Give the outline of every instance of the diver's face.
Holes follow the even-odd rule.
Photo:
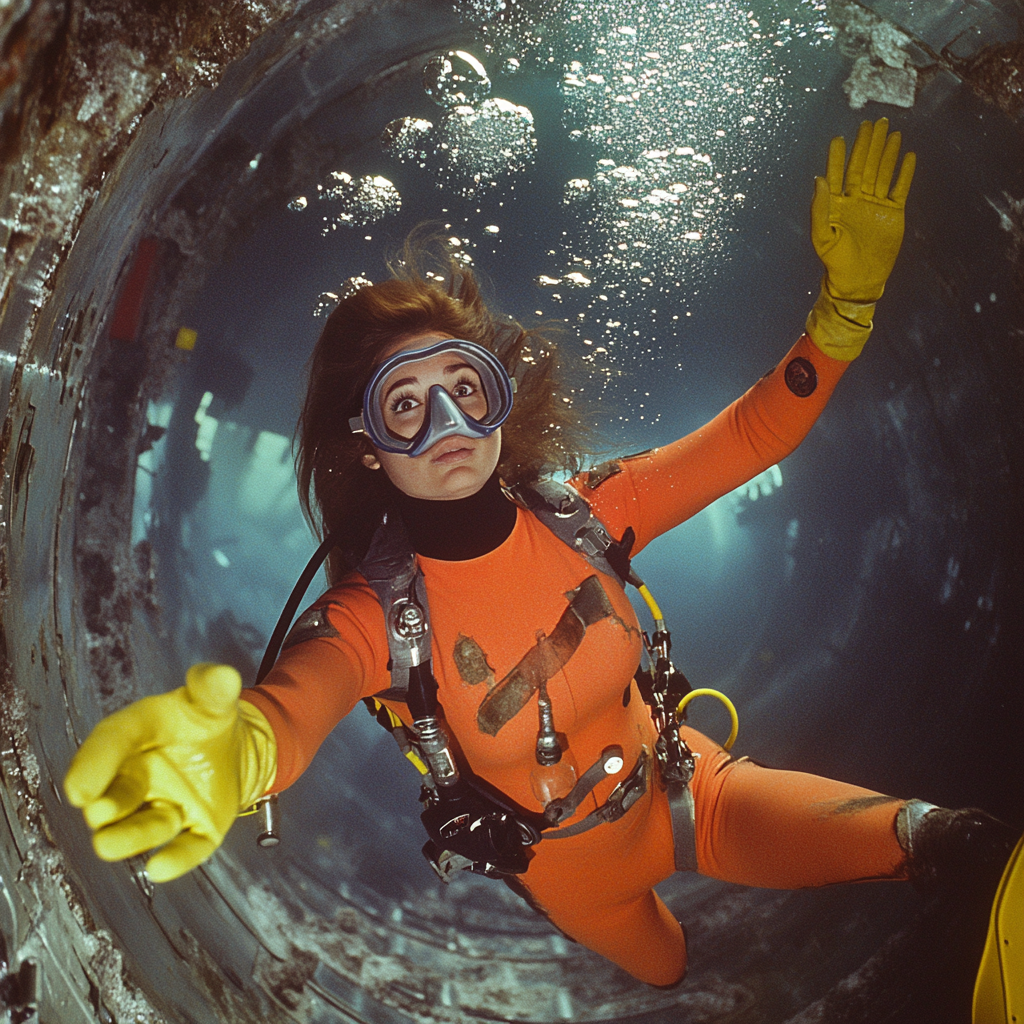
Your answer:
[[[472,438],[456,435],[442,439],[417,457],[375,450],[373,455],[364,456],[363,463],[372,469],[383,468],[394,485],[411,497],[432,500],[452,500],[467,497],[479,491],[495,470],[500,453],[501,433],[500,428],[485,438]],[[388,380],[382,390],[382,410],[388,431],[402,437],[413,437],[420,427],[426,414],[430,387],[440,385],[469,417],[480,419],[487,411],[478,373],[453,353],[440,353],[428,359],[396,369],[393,380]],[[423,348],[432,343],[449,339],[451,335],[425,332],[400,339],[382,353],[382,360],[406,350]]]

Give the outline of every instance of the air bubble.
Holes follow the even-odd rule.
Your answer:
[[[466,197],[496,185],[500,176],[519,173],[533,162],[537,145],[532,114],[529,109],[499,98],[486,100],[477,107],[459,105],[446,116],[438,127],[434,171],[439,187],[454,187]]]
[[[424,68],[423,77],[424,92],[440,106],[448,108],[479,103],[491,92],[491,82],[484,67],[476,57],[466,51],[450,51],[431,59]]]
[[[323,318],[329,316],[338,303],[340,297],[336,294],[331,292],[322,292],[318,297],[313,309],[313,316],[317,318]]]
[[[417,160],[421,162],[426,159],[430,134],[434,126],[429,120],[409,116],[395,119],[388,123],[380,134],[380,141],[382,150],[400,161]]]
[[[566,274],[562,281],[568,285],[576,287],[589,287],[592,283],[591,279],[577,271]]]
[[[326,234],[340,226],[351,227],[364,227],[387,215],[397,213],[401,207],[401,196],[392,182],[381,176],[365,176],[355,179],[345,172],[331,172],[327,184],[318,187],[320,200],[337,201],[344,205],[344,209],[332,219],[327,220],[322,232]]]

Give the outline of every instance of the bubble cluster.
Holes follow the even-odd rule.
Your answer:
[[[787,45],[795,39],[806,40],[808,44],[815,47],[834,41],[836,34],[835,26],[828,19],[828,0],[799,0],[799,11],[807,20],[802,17],[790,17],[781,20],[775,33],[774,45]]]
[[[386,125],[380,136],[382,151],[400,161],[413,163],[430,173],[437,187],[467,197],[495,187],[501,179],[522,171],[534,160],[537,145],[532,112],[527,108],[498,97],[489,98],[491,83],[484,65],[471,53],[462,50],[443,53],[430,59],[424,69],[424,90],[444,111],[437,125],[426,119],[410,116],[396,118]]]
[[[453,4],[453,10],[468,21],[475,24],[486,22],[505,12],[512,0],[457,0]]]
[[[373,282],[365,276],[357,275],[348,278],[342,282],[338,293],[339,301],[344,301],[360,290],[367,287],[372,287]]]
[[[600,159],[593,180],[576,179],[566,183],[565,202],[583,207],[581,212],[602,235],[605,265],[631,270],[644,269],[650,262],[647,250],[656,249],[660,255],[665,246],[682,242],[700,242],[725,209],[744,201],[743,193],[730,190],[724,174],[718,171],[710,154],[699,152],[690,146],[678,146],[668,150],[648,150],[641,152],[632,164],[619,164],[611,158]]]
[[[624,25],[606,3],[594,2],[590,18],[600,14],[595,8],[605,8],[607,19],[596,46],[568,63],[561,82],[565,102],[564,123],[571,137],[590,140],[608,155],[621,159],[641,149],[666,148],[683,143],[707,149],[714,139],[737,133],[749,134],[749,127],[773,111],[777,91],[775,79],[766,80],[756,55],[760,24],[753,15],[725,1],[702,4],[675,2],[660,3],[658,20]]]
[[[452,245],[455,258],[471,262],[470,249],[498,251],[515,241],[521,199],[543,179],[521,181],[522,174],[537,158],[538,137],[532,110],[496,95],[510,76],[530,77],[531,96],[544,89],[542,138],[550,140],[545,177],[565,166],[561,209],[556,190],[550,224],[535,225],[547,253],[529,272],[547,302],[556,303],[580,326],[587,359],[599,375],[619,374],[625,357],[642,359],[654,342],[687,323],[688,306],[728,253],[739,210],[756,184],[779,160],[772,148],[786,119],[788,63],[779,61],[779,48],[799,39],[805,47],[829,39],[826,0],[788,0],[786,5],[741,6],[737,0],[556,0],[532,6],[514,0],[454,0],[455,9],[475,26],[484,42],[480,51],[448,50],[434,54],[423,69],[423,90],[436,106],[435,115],[397,117],[384,127],[379,139],[384,159],[405,164],[411,189],[417,177],[431,179],[444,196],[444,216],[465,222],[463,245]],[[339,199],[352,211],[356,182],[331,180],[320,196]],[[517,209],[509,224],[496,222],[501,207]],[[631,322],[639,305],[644,305],[643,322]],[[351,212],[341,223],[364,224]],[[545,184],[544,203],[551,204],[551,192]]]
[[[326,184],[318,185],[318,194],[321,201],[335,201],[343,204],[343,208],[338,214],[324,218],[323,234],[326,235],[340,227],[364,227],[388,215],[397,213],[401,207],[401,196],[391,181],[379,175],[366,175],[355,179],[345,172],[337,171],[331,173]]]
[[[580,271],[571,271],[559,277],[554,277],[542,274],[534,278],[534,283],[540,287],[551,287],[562,286],[572,288],[583,288],[588,287],[593,283],[592,278]],[[588,260],[588,265],[592,262]]]
[[[532,113],[529,109],[500,98],[487,99],[475,107],[458,106],[443,118],[437,129],[437,151],[444,158],[437,169],[438,185],[452,187],[462,195],[472,195],[485,188],[493,187],[501,176],[522,172],[534,159],[537,145]]]
[[[314,306],[313,313],[314,317],[323,318],[329,316],[339,302],[343,301],[363,288],[372,286],[373,282],[364,276],[353,276],[342,282],[337,292],[328,291],[320,293]]]
[[[726,177],[759,146],[758,134],[779,117],[780,78],[760,51],[761,27],[752,13],[723,0],[700,4],[668,2],[659,5],[658,19],[624,24],[620,8],[597,0],[589,5],[590,24],[603,15],[605,21],[594,46],[566,65],[560,85],[565,99],[564,123],[570,137],[596,146],[602,155],[589,179],[571,179],[565,186],[565,202],[576,206],[600,238],[606,264],[625,271],[641,271],[635,276],[642,284],[655,265],[673,275],[685,272],[685,245],[716,240],[730,213],[746,199],[742,188],[730,187]]]
[[[466,51],[449,51],[430,59],[423,70],[423,84],[425,93],[440,106],[447,109],[480,103],[488,96],[491,90],[491,82],[483,65],[475,56]]]
[[[382,150],[389,155],[401,161],[413,161],[425,168],[428,156],[432,150],[431,134],[434,127],[432,122],[423,118],[409,117],[400,117],[389,122],[382,131],[380,138]]]
[[[321,292],[317,299],[313,309],[313,316],[319,318],[327,318],[339,302],[339,294],[332,292]]]

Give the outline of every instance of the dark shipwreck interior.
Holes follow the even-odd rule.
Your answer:
[[[281,795],[281,845],[259,849],[256,819],[240,819],[214,858],[179,881],[155,886],[137,861],[102,863],[60,785],[74,751],[99,719],[139,697],[176,688],[194,661],[230,662],[250,684],[280,610],[316,544],[296,500],[292,445],[306,362],[326,315],[355,279],[383,280],[386,257],[418,223],[438,224],[499,307],[523,322],[565,321],[563,351],[580,405],[597,417],[602,458],[660,445],[702,425],[777,363],[800,334],[821,274],[807,231],[811,192],[834,134],[852,140],[861,119],[887,116],[918,159],[902,252],[877,311],[873,338],[796,454],[651,545],[637,561],[674,627],[676,660],[695,684],[723,689],[740,709],[740,755],[946,806],[978,806],[1024,829],[1024,4],[1015,0],[345,0],[0,0],[0,460],[0,774],[0,1017],[49,1024],[580,1022],[783,1024],[967,1023],[988,908],[948,892],[928,896],[897,882],[789,892],[746,888],[680,873],[658,890],[686,928],[692,961],[683,985],[662,992],[568,940],[498,882],[468,875],[444,887],[421,856],[416,781],[387,735],[358,707],[332,734],[301,781]],[[729,731],[722,709],[695,703],[691,722],[717,738]]]

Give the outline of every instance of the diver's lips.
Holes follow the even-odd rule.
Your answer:
[[[444,465],[457,463],[465,460],[471,457],[474,453],[474,449],[466,447],[461,446],[449,448],[445,451],[430,460],[434,463],[438,463]]]
[[[463,461],[471,457],[475,452],[476,446],[472,440],[464,436],[456,435],[440,441],[427,452],[432,463],[449,464]]]

